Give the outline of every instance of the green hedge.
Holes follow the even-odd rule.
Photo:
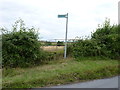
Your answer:
[[[120,26],[116,25],[111,26],[110,24],[110,20],[106,20],[103,25],[99,26],[96,30],[91,36],[91,39],[79,40],[73,44],[73,54],[75,58],[78,58],[90,56],[103,56],[113,59],[120,59]]]
[[[13,27],[13,28],[10,32],[6,31],[8,30],[2,29],[3,32],[2,37],[2,59],[3,57],[2,63],[3,67],[25,67],[32,66],[41,62],[43,55],[42,50],[40,50],[40,43],[38,41],[38,35],[34,28],[30,28],[30,29],[24,27],[24,24],[22,20],[18,20]],[[20,27],[17,26],[20,24]]]

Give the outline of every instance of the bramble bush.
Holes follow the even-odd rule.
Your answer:
[[[98,56],[100,53],[100,47],[96,45],[98,44],[93,40],[78,40],[78,41],[74,43],[74,47],[73,51],[74,49],[73,53],[75,58],[81,57],[94,56]]]
[[[110,58],[115,59],[120,59],[120,26],[116,25],[112,25],[111,27],[110,22],[110,20],[106,20],[103,25],[99,26],[97,30],[96,29],[96,33],[95,31],[92,36],[92,40],[96,40],[96,41],[99,47],[100,45],[101,48],[101,55],[103,55]]]
[[[94,56],[100,56],[107,57],[113,59],[120,59],[120,27],[119,25],[115,25],[111,26],[110,24],[110,20],[108,20],[106,19],[103,25],[99,26],[93,34],[92,32],[91,39],[87,39],[83,40],[84,39],[79,40],[73,44],[73,52],[72,52],[74,57],[77,58],[85,57]]]
[[[5,29],[1,29],[2,31],[2,63],[3,67],[25,67],[32,66],[38,64],[43,60],[44,54],[40,48],[40,43],[38,41],[38,35],[35,29],[33,28],[35,27],[30,28],[30,29],[25,27],[25,26],[24,22],[20,19],[21,20],[16,21],[14,26],[13,27],[12,31],[9,31]]]

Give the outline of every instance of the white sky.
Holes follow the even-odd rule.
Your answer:
[[[77,36],[81,37],[82,36],[87,36],[91,34],[91,32],[95,31],[96,27],[97,29],[98,24],[102,24],[105,20],[106,17],[111,19],[111,24],[117,24],[118,22],[118,1],[120,0],[0,0],[0,26],[8,28],[8,29],[11,28],[15,21],[21,18],[23,19],[27,27],[29,27],[33,26],[40,29],[39,31],[41,39],[43,40],[58,39],[64,39],[65,37],[65,31],[66,19],[64,18],[58,18],[57,15],[60,14],[64,14],[68,13],[69,14],[68,17],[69,18],[68,23],[68,38],[71,39],[76,37]]]

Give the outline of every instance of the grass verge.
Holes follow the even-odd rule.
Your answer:
[[[3,69],[3,88],[34,88],[57,85],[70,83],[73,82],[78,82],[88,80],[97,79],[114,76],[118,75],[118,61],[116,60],[87,60],[77,61],[71,58],[69,58],[65,60],[54,61],[50,61],[48,64],[34,67],[30,68],[19,68],[7,69]]]

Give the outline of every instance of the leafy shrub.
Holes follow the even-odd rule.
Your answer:
[[[97,45],[96,41],[92,40],[81,40],[77,41],[75,44],[74,42],[74,47],[73,52],[74,50],[73,54],[74,52],[74,57],[77,58],[85,57],[90,56],[99,56],[100,54],[100,47],[98,46]]]
[[[120,39],[120,26],[116,25],[111,26],[110,24],[110,20],[106,20],[104,24],[102,25],[100,25],[102,26],[98,28],[94,34],[93,32],[92,39],[95,39],[99,47],[100,45],[101,48],[101,54],[107,57],[114,58],[120,58],[120,41],[119,43]]]
[[[73,48],[73,43],[69,44],[67,44],[67,56],[73,57],[73,50],[74,46]]]
[[[92,38],[91,39],[81,40],[78,41],[74,43],[73,49],[73,53],[75,58],[87,57],[92,56],[103,56],[108,57],[112,59],[119,59],[120,57],[120,41],[119,43],[120,39],[120,26],[116,25],[111,26],[110,23],[110,21],[108,20],[106,20],[103,25],[99,26],[96,30],[96,32],[94,32],[91,36]]]
[[[40,63],[41,59],[42,61],[43,54],[41,49],[40,48],[40,43],[38,41],[38,35],[35,30],[34,28],[29,29],[24,27],[24,24],[22,20],[21,19],[17,21],[13,27],[12,31],[10,32],[6,31],[8,30],[2,29],[3,32],[2,37],[2,47],[3,45],[2,52],[2,56],[3,60],[2,61],[2,65],[5,67],[26,67]],[[20,28],[18,28],[18,26],[20,23]]]

